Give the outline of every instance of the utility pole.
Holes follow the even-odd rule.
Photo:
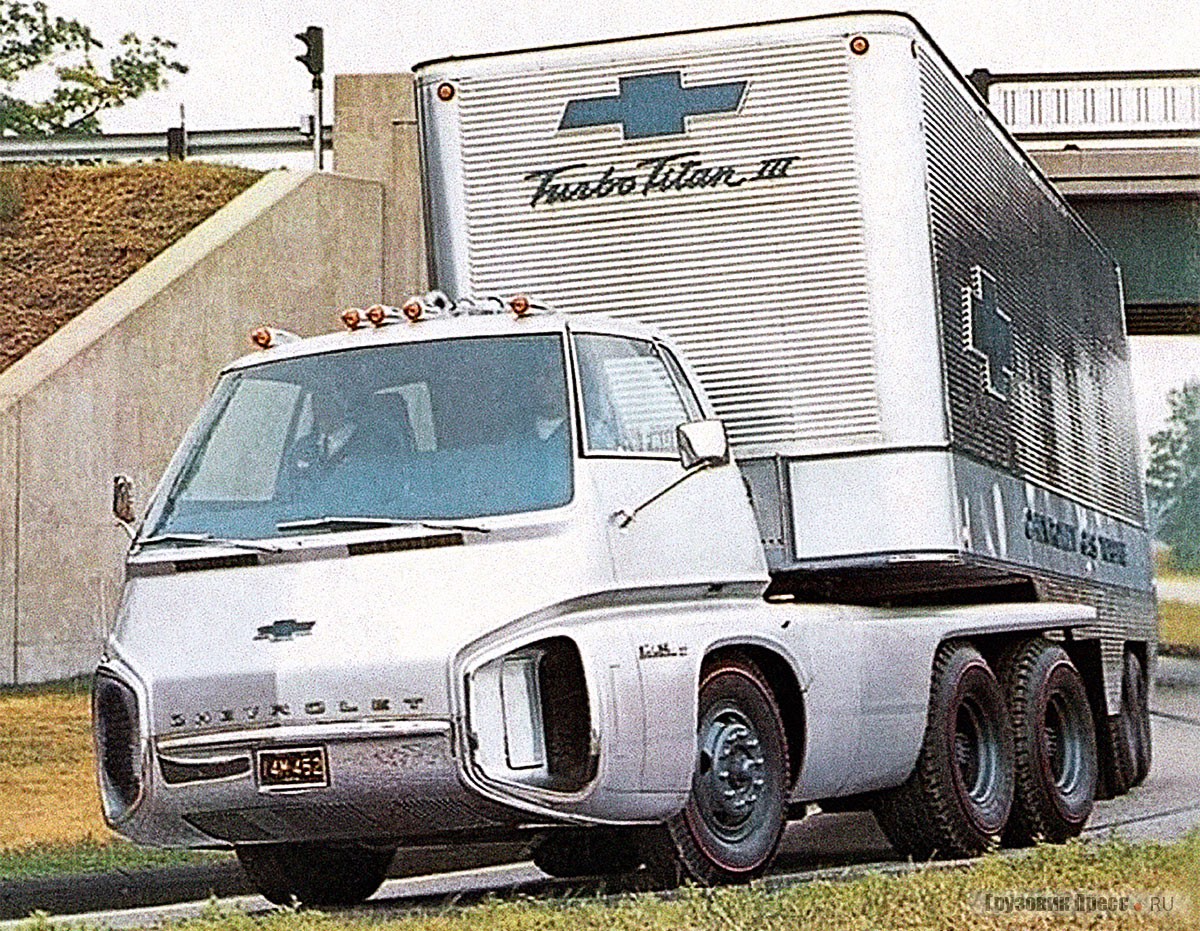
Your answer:
[[[323,28],[309,25],[303,33],[296,34],[296,38],[305,44],[305,52],[301,55],[296,56],[296,60],[304,64],[312,77],[314,121],[313,126],[314,166],[317,171],[323,171]]]

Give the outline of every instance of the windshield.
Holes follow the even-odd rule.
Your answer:
[[[548,509],[566,504],[573,496],[563,341],[557,333],[382,346],[278,361],[224,375],[169,487],[166,500],[152,511],[143,539],[180,534],[249,539],[355,526],[327,518],[365,517],[397,520],[452,520]]]

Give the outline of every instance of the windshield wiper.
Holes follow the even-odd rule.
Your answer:
[[[396,527],[419,527],[434,530],[452,530],[482,533],[490,533],[490,528],[475,525],[416,519],[399,519],[365,516],[361,517],[347,516],[322,516],[281,522],[276,525],[277,531],[301,530],[334,531],[344,529],[366,529]]]
[[[282,552],[282,548],[272,545],[237,539],[221,538],[205,533],[165,533],[134,541],[139,550],[148,545],[163,543],[173,543],[187,545],[208,545],[223,546],[267,553],[275,553]]]

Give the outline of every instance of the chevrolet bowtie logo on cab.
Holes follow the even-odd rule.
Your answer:
[[[683,87],[681,71],[675,71],[619,78],[619,93],[615,96],[575,99],[568,102],[559,125],[559,131],[620,123],[625,139],[634,139],[673,135],[683,135],[686,131],[686,117],[700,115],[736,112],[740,107],[748,81],[743,81]]]
[[[271,624],[258,627],[254,640],[267,640],[274,642],[291,640],[295,637],[309,635],[316,622],[311,621],[305,622],[300,622],[294,619],[280,619]]]

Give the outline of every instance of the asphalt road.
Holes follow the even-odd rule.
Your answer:
[[[1084,835],[1099,838],[1115,832],[1132,839],[1171,839],[1200,824],[1200,661],[1165,658],[1161,661],[1153,706],[1154,765],[1145,784],[1123,798],[1098,803]],[[818,877],[850,875],[869,869],[889,871],[909,868],[897,858],[869,814],[816,814],[790,825],[771,879],[773,883],[799,882]],[[614,892],[614,886],[549,880],[528,862],[444,874],[391,880],[357,912],[381,917],[407,910],[469,903],[490,894],[556,897],[566,894]],[[199,915],[210,903],[197,902],[151,908],[77,915],[54,922],[120,928],[149,926],[161,921]],[[225,910],[258,913],[272,908],[264,899],[254,895],[223,898],[215,906]],[[0,931],[14,927],[16,922],[0,922]]]

